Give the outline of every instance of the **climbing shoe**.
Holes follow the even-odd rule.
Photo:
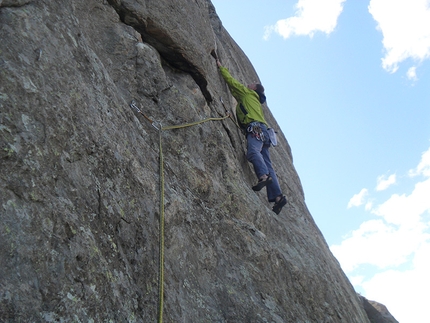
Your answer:
[[[272,209],[272,211],[276,213],[278,215],[281,211],[283,207],[287,204],[287,201],[286,196],[282,196],[279,201],[275,203]]]
[[[255,191],[259,191],[270,183],[271,183],[272,179],[269,175],[266,179],[260,179],[258,183],[254,186],[251,188]]]

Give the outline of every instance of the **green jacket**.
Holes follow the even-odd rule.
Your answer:
[[[231,76],[231,75],[227,68],[221,66],[220,69],[222,75],[228,85],[232,95],[236,99],[238,103],[236,107],[236,116],[238,121],[240,125],[244,127],[250,123],[256,121],[261,122],[268,125],[265,120],[261,104],[260,105],[259,95],[254,91],[245,86]]]

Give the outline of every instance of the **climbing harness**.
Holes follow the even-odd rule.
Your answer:
[[[159,133],[159,158],[160,180],[160,207],[159,230],[159,294],[158,323],[163,323],[163,317],[164,279],[164,224],[165,220],[164,201],[164,160],[162,146],[162,131],[166,130],[177,129],[194,126],[209,121],[221,121],[231,117],[230,113],[223,117],[215,118],[208,118],[198,121],[179,125],[167,126],[163,127],[160,122],[154,121],[143,113],[133,100],[129,106],[135,111],[144,116]]]
[[[247,128],[247,133],[250,133],[252,137],[256,138],[256,139],[264,142],[265,138],[260,122],[253,122],[249,124]]]

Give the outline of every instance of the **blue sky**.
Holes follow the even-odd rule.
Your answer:
[[[266,89],[268,106],[276,118],[292,149],[295,166],[303,184],[307,205],[330,247],[358,292],[368,298],[385,304],[400,323],[428,323],[428,293],[430,286],[430,2],[425,0],[373,0],[369,1],[337,0],[211,0],[224,26],[250,59]]]

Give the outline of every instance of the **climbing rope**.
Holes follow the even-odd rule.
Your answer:
[[[232,116],[229,112],[224,103],[222,97],[220,97],[220,101],[222,104],[222,105],[224,108],[227,114],[233,122],[237,127],[238,128],[241,130],[243,129],[240,126]]]
[[[198,121],[195,122],[178,125],[177,125],[162,127],[161,130],[167,130],[183,128],[193,126],[209,121],[221,121],[226,119],[230,117],[230,115],[227,115],[223,117],[213,118],[208,118]]]
[[[162,129],[159,129],[159,157],[160,181],[160,208],[159,231],[159,292],[159,310],[158,323],[162,323],[163,310],[164,290],[163,286],[164,284],[164,217],[165,219],[164,212],[164,165],[162,147]]]
[[[131,108],[144,116],[159,133],[159,153],[160,185],[160,207],[159,230],[159,286],[158,323],[163,323],[163,317],[164,281],[164,222],[165,218],[164,203],[164,159],[162,149],[162,131],[167,130],[184,128],[193,126],[210,121],[221,121],[230,118],[234,121],[234,120],[228,112],[225,117],[212,118],[208,118],[195,122],[177,125],[163,127],[160,122],[154,121],[143,113],[138,107],[133,100],[130,105]],[[221,98],[222,105],[224,105]]]

